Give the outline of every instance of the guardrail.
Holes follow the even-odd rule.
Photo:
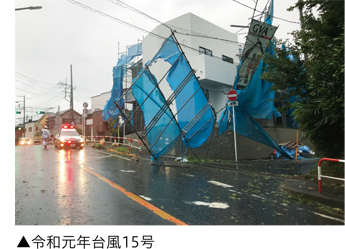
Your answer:
[[[104,136],[85,136],[85,138],[91,138],[86,142],[96,143],[100,143],[103,138],[102,146],[105,147],[105,144],[108,143],[114,143],[114,147],[115,149],[120,145],[128,147],[129,151],[132,152],[133,148],[138,149],[139,151],[140,156],[141,154],[142,149],[141,146],[142,144],[140,140],[132,139],[126,137],[122,137]],[[106,141],[106,138],[112,139],[115,141]],[[133,144],[134,141],[137,144]],[[128,144],[127,142],[128,140]]]
[[[141,155],[141,146],[142,144],[140,140],[132,139],[131,140],[131,147],[130,151],[132,151],[132,148],[135,148],[139,150],[139,154]],[[138,143],[138,146],[133,145],[133,141],[134,142]]]
[[[343,181],[345,181],[345,179],[322,175],[321,172],[321,165],[323,161],[331,161],[336,162],[345,163],[345,160],[339,159],[325,158],[323,158],[319,160],[318,165],[318,190],[321,194],[322,192],[322,183],[321,179],[322,177],[332,179]]]

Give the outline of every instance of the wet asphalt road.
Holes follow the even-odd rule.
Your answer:
[[[198,225],[310,225],[344,225],[344,217],[326,214],[314,207],[292,201],[279,187],[284,178],[240,171],[196,166],[188,167],[170,167],[151,165],[150,160],[141,160],[137,161],[120,155],[116,155],[87,147],[83,150],[57,150],[50,146],[46,149],[41,146],[15,147],[15,168],[16,210],[15,225],[173,225],[177,224]]]

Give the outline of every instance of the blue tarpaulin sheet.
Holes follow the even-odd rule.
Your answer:
[[[274,108],[273,101],[275,93],[272,89],[272,83],[265,81],[260,78],[265,66],[262,58],[249,84],[243,89],[236,89],[238,96],[237,98],[238,104],[235,108],[236,133],[267,145],[274,148],[285,156],[292,159],[289,154],[284,151],[280,147],[265,131],[255,119],[255,118],[266,119],[271,119],[273,114],[276,118],[282,115]],[[218,124],[219,124],[219,134],[223,133],[228,128],[233,131],[233,118],[230,122],[226,122],[227,118],[221,118],[227,116],[229,111],[232,116],[232,107],[227,107],[223,112]],[[272,0],[269,14],[266,18],[265,22],[268,24],[272,24],[273,12],[273,0]],[[266,53],[274,54],[273,44],[267,48]],[[238,73],[234,83],[234,87],[235,89],[239,78]],[[240,68],[241,62],[238,68]]]
[[[197,122],[187,132],[185,136],[188,142],[188,146],[192,148],[200,147],[208,138],[212,133],[215,120],[215,117],[212,109],[210,107],[204,114],[199,111],[208,105],[208,101],[203,91],[199,89],[200,87],[199,83],[195,77],[194,72],[191,78],[182,90],[177,96],[175,100],[176,104],[178,123],[182,131],[190,123],[192,119],[196,117]],[[164,42],[162,47],[158,54],[151,60],[154,61],[160,58],[171,64],[172,66],[166,79],[173,91],[176,91],[181,83],[192,70],[185,57],[182,54],[172,36]]]
[[[138,77],[133,80],[132,91],[133,95],[141,107],[144,117],[146,127],[152,120],[163,106],[165,104],[165,100],[162,94],[156,86],[157,82],[153,75],[148,72],[144,67]],[[157,158],[162,154],[167,146],[177,137],[180,132],[179,128],[177,124],[173,118],[173,115],[168,108],[158,120],[154,127],[147,135],[148,140],[150,147],[151,153]]]
[[[128,48],[128,54],[122,54],[116,65],[113,69],[113,86],[111,92],[111,97],[107,102],[103,110],[102,114],[103,120],[107,121],[110,117],[115,120],[120,115],[120,111],[116,106],[114,102],[119,101],[118,105],[121,110],[125,109],[124,108],[124,99],[120,97],[123,95],[123,78],[126,73],[126,69],[125,65],[129,63],[133,58],[142,54],[141,44],[137,44],[132,46]]]

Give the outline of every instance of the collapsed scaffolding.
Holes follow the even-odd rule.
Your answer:
[[[107,103],[102,114],[105,121],[111,118],[116,119],[120,116],[132,129],[150,154],[153,162],[157,164],[162,164],[174,148],[180,147],[182,162],[189,148],[198,160],[197,154],[204,152],[205,158],[211,148],[215,148],[212,159],[216,158],[219,147],[223,144],[228,142],[224,132],[233,130],[233,114],[227,102],[217,114],[208,99],[172,30],[171,35],[163,42],[160,49],[151,60],[147,62],[143,68],[133,80],[131,85],[123,92],[123,86],[122,81],[126,71],[126,65],[136,56],[141,55],[141,50],[136,47],[121,57],[113,71],[114,84],[111,98]],[[236,126],[239,134],[272,147],[285,156],[291,159],[265,131],[254,118],[264,118],[269,119],[274,115],[280,115],[273,105],[274,91],[271,90],[272,83],[264,81],[260,77],[264,69],[264,63],[262,58],[264,53],[274,53],[271,41],[277,27],[272,26],[273,8],[273,0],[269,12],[264,23],[253,19],[249,29],[249,33],[237,73],[233,88],[237,90],[239,106],[235,108],[236,116]],[[125,96],[131,91],[139,106],[127,117],[124,112]],[[158,81],[150,69],[159,59],[169,64],[168,68]],[[141,131],[136,130],[131,121],[140,109],[143,113],[145,126]],[[172,92],[171,94],[163,93],[162,85],[166,84]],[[221,115],[217,124],[217,115],[221,111]],[[218,132],[213,134],[216,126],[218,126]]]
[[[145,65],[137,77],[133,80],[132,84],[117,100],[113,102],[120,115],[125,119],[127,123],[139,137],[150,154],[153,161],[158,164],[161,164],[176,146],[186,147],[181,157],[186,156],[186,151],[189,147],[195,156],[193,149],[201,146],[209,137],[212,133],[216,119],[216,115],[212,107],[204,93],[195,75],[195,71],[191,67],[178,43],[173,33],[169,38],[164,41],[161,48],[154,57],[154,58]],[[131,90],[140,107],[127,118],[123,111],[123,97]],[[150,71],[150,67],[157,59],[162,59],[170,64],[170,68],[158,82],[156,78]],[[140,108],[144,114],[145,128],[140,132],[133,127],[130,121]],[[166,99],[160,87],[163,80],[167,81],[173,91],[171,95]],[[171,107],[175,103],[177,112],[173,112]],[[147,138],[148,144],[145,141]]]

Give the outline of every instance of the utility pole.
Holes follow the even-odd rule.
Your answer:
[[[74,126],[74,116],[73,101],[73,84],[72,69],[72,65],[70,65],[70,69],[71,81],[71,96],[70,105],[70,109],[72,112],[72,123]]]
[[[24,104],[23,111],[24,115],[23,113],[23,124],[24,128],[23,126],[24,132],[24,138],[25,136],[25,130],[26,132],[25,127],[25,96],[26,95],[22,96],[24,100]]]
[[[65,83],[61,82],[57,83],[58,85],[63,86],[64,86],[65,98],[65,100],[69,101],[70,103],[71,116],[72,123],[74,123],[74,117],[73,100],[73,89],[74,91],[75,87],[73,87],[73,82],[72,69],[72,65],[70,65],[70,69],[71,85],[67,84],[67,78]],[[70,95],[70,100],[67,99],[66,96],[68,92]],[[70,88],[70,92],[67,91],[68,88]]]
[[[17,96],[19,97],[23,97],[23,122],[24,136],[25,138],[25,95],[21,96]]]

